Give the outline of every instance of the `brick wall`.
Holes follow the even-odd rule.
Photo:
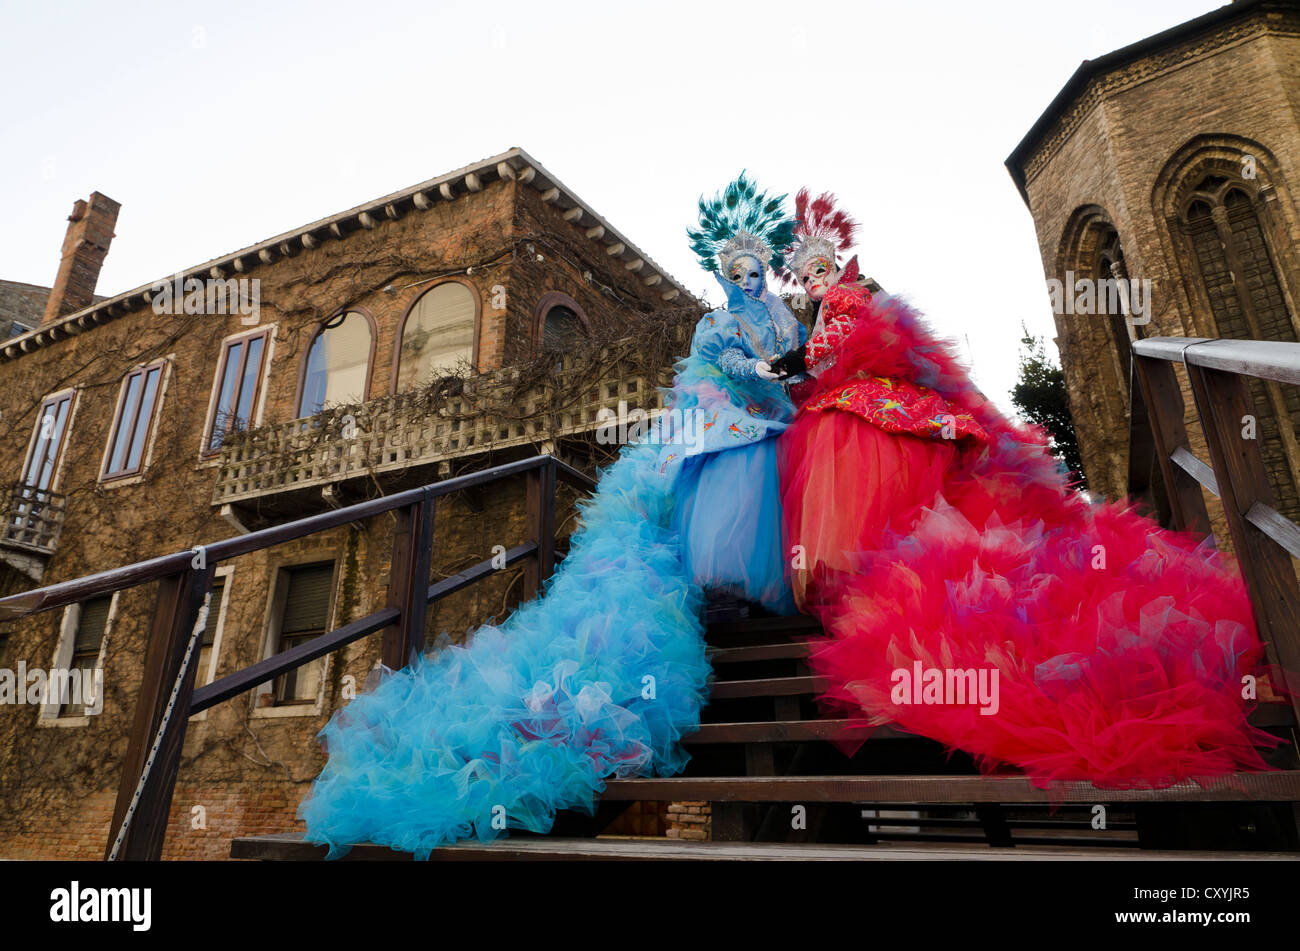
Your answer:
[[[163,315],[141,308],[0,365],[0,478],[18,479],[42,396],[75,385],[76,408],[56,489],[68,495],[65,528],[40,582],[48,584],[228,537],[236,530],[211,503],[216,466],[199,454],[223,338],[249,328],[239,316]],[[589,269],[626,301],[654,307],[660,293],[600,255],[558,211],[540,202],[533,188],[497,180],[476,192],[376,226],[249,270],[261,283],[261,324],[276,327],[259,424],[293,420],[304,357],[320,322],[342,308],[365,308],[377,326],[368,398],[389,394],[402,317],[435,275],[474,265],[474,273],[460,276],[481,298],[479,368],[490,369],[529,352],[535,303],[542,293],[561,291],[574,297],[593,321],[607,321],[617,302],[581,278]],[[39,727],[36,707],[0,705],[0,858],[99,857],[103,852],[141,672],[154,585],[122,593],[105,648],[105,710],[81,726]],[[380,639],[371,636],[331,655],[317,706],[272,717],[247,693],[190,720],[166,846],[165,857],[225,857],[231,835],[296,829],[295,808],[324,762],[315,736],[353,684],[360,690],[378,660]],[[333,623],[343,624],[385,604],[391,557],[391,518],[385,516],[233,560],[216,677],[232,673],[265,656],[276,576],[282,567],[320,560],[337,564]],[[442,578],[530,537],[522,479],[439,500],[432,577]],[[148,464],[142,478],[108,484],[98,478],[124,374],[131,366],[160,357],[172,358]],[[457,593],[431,609],[429,639],[445,630],[455,641],[491,617],[501,621],[526,595],[521,564]],[[53,611],[7,625],[9,662],[51,667],[63,611]],[[258,502],[237,506],[234,515],[255,527],[325,509],[320,498],[278,510]],[[454,474],[432,468],[378,476],[369,495]],[[546,260],[519,262],[511,253],[516,232],[527,228]],[[35,584],[7,563],[0,565],[0,591],[26,590]],[[575,493],[562,487],[556,523],[569,532]],[[490,306],[499,286],[507,289],[505,309]],[[203,806],[206,828],[195,828],[194,805]],[[476,467],[502,461],[489,456],[473,462]]]
[[[1280,276],[1290,282],[1291,301],[1300,300],[1293,249],[1300,237],[1294,182],[1300,177],[1300,131],[1296,103],[1300,101],[1300,45],[1296,16],[1257,11],[1249,18],[1222,26],[1216,32],[1161,49],[1096,81],[1026,159],[1027,189],[1046,277],[1064,278],[1064,269],[1076,265],[1064,251],[1072,225],[1088,207],[1098,208],[1120,234],[1129,276],[1153,282],[1153,320],[1143,328],[1146,336],[1221,336],[1203,302],[1200,281],[1163,203],[1164,190],[1203,153],[1232,144],[1266,155],[1277,178],[1271,203]],[[1127,481],[1128,405],[1127,380],[1118,379],[1113,343],[1099,316],[1058,315],[1055,322],[1068,393],[1090,486],[1111,498],[1125,495]],[[1193,452],[1208,460],[1189,390],[1183,391]],[[1216,536],[1225,541],[1226,525],[1216,498],[1206,495]],[[1278,449],[1271,458],[1275,481],[1298,462]],[[1300,331],[1300,316],[1293,303],[1289,321]],[[1300,420],[1283,418],[1279,425],[1295,428]],[[1257,406],[1261,418],[1271,410]]]

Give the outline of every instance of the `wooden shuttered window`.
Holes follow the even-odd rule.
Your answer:
[[[87,696],[90,685],[94,684],[94,674],[102,647],[112,600],[111,596],[104,596],[81,603],[71,656],[68,666],[69,671],[80,670],[80,681],[83,686],[81,696],[63,697],[59,712],[59,716],[79,716],[85,713],[82,699]]]
[[[283,652],[325,633],[330,611],[334,566],[332,561],[286,569],[284,605],[280,623],[278,653]],[[274,690],[277,705],[315,701],[318,692],[324,658],[310,662],[277,678]]]

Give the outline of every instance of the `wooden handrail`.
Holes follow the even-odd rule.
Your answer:
[[[402,613],[395,608],[385,608],[255,664],[194,691],[189,711],[192,715],[249,690],[396,622]],[[527,542],[508,550],[501,559],[485,559],[471,567],[429,586],[426,595],[426,604],[438,601],[468,586],[483,577],[526,558],[535,556],[539,549],[537,542]]]
[[[207,561],[223,561],[379,514],[410,506],[428,497],[436,498],[453,492],[475,487],[513,475],[528,472],[553,465],[558,478],[576,487],[589,491],[595,488],[595,480],[552,456],[542,455],[344,507],[202,546]],[[20,593],[0,598],[0,621],[9,621],[173,575],[187,568],[195,556],[197,549],[189,549]]]
[[[1172,528],[1209,535],[1209,520],[1202,487],[1220,499],[1237,558],[1251,602],[1258,632],[1272,662],[1289,675],[1300,673],[1300,584],[1291,558],[1300,558],[1300,526],[1276,510],[1260,440],[1243,435],[1243,421],[1255,413],[1245,377],[1300,385],[1300,342],[1158,337],[1133,341],[1130,446],[1146,447],[1162,477]],[[1174,364],[1184,365],[1210,458],[1209,465],[1192,453],[1183,421],[1185,407]],[[1151,484],[1131,459],[1130,492]],[[1290,697],[1296,721],[1300,723],[1300,694]]]
[[[1133,341],[1132,346],[1134,353],[1140,356],[1172,362],[1181,363],[1279,382],[1300,385],[1300,343],[1284,341],[1268,341],[1215,338],[1154,337]]]
[[[403,667],[423,644],[427,606],[506,566],[525,560],[535,563],[528,576],[536,595],[553,569],[556,488],[559,479],[586,492],[596,488],[595,480],[552,456],[542,455],[310,516],[294,521],[0,599],[0,621],[20,618],[145,583],[159,582],[147,645],[142,680],[105,854],[106,858],[159,859],[189,716],[243,693],[370,634],[383,630],[382,663],[391,668]],[[198,617],[212,585],[216,563],[388,512],[396,514],[388,603],[379,610],[195,691]],[[522,474],[528,478],[529,527],[535,537],[506,551],[504,559],[488,559],[438,582],[429,583],[435,500],[452,493]]]
[[[279,676],[392,624],[399,619],[400,612],[391,608],[386,608],[257,663],[234,674],[224,677],[194,691],[189,706],[189,714],[192,715],[272,680]]]

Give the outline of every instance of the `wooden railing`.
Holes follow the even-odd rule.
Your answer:
[[[538,592],[554,566],[555,498],[558,479],[587,492],[596,485],[589,476],[546,454],[205,545],[0,599],[0,621],[16,619],[149,582],[159,584],[147,645],[143,676],[105,855],[109,859],[159,859],[189,716],[260,685],[372,633],[383,630],[381,661],[391,669],[403,668],[424,644],[427,606],[500,569],[503,563],[484,560],[452,577],[430,584],[435,503],[441,496],[523,474],[528,482],[528,523],[534,536],[505,552],[505,566],[527,559],[529,590]],[[382,609],[194,691],[199,616],[219,562],[388,512],[396,513],[388,602]]]
[[[1209,535],[1212,528],[1202,489],[1207,489],[1220,499],[1237,559],[1247,586],[1261,640],[1267,645],[1270,661],[1291,675],[1300,674],[1300,587],[1292,558],[1300,558],[1300,527],[1276,510],[1260,440],[1246,435],[1259,429],[1248,425],[1255,412],[1246,383],[1247,376],[1300,386],[1300,343],[1221,339],[1160,337],[1134,341],[1129,487],[1134,498],[1147,498],[1172,528]],[[1175,365],[1185,368],[1210,459],[1208,464],[1192,453],[1184,420],[1185,405]],[[1300,723],[1300,696],[1291,696],[1292,707]],[[1157,472],[1164,492],[1153,493],[1153,472]]]

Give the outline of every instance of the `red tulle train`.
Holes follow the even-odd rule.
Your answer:
[[[1123,505],[1091,503],[1067,485],[1035,432],[1015,427],[969,391],[947,355],[922,339],[925,380],[977,414],[992,436],[991,445],[886,433],[853,413],[831,409],[801,412],[779,443],[787,550],[793,549],[791,581],[803,609],[820,617],[828,636],[815,646],[810,665],[830,683],[822,699],[828,713],[889,723],[972,754],[983,769],[1017,766],[1038,782],[1085,779],[1104,786],[1163,786],[1192,777],[1268,768],[1257,749],[1279,741],[1247,722],[1252,681],[1264,659],[1241,574],[1208,542],[1169,532]],[[877,372],[916,373],[916,318],[895,304],[869,314],[876,322],[851,336],[832,378],[819,381],[819,392],[852,376],[854,359]],[[898,356],[911,343],[911,364]]]

